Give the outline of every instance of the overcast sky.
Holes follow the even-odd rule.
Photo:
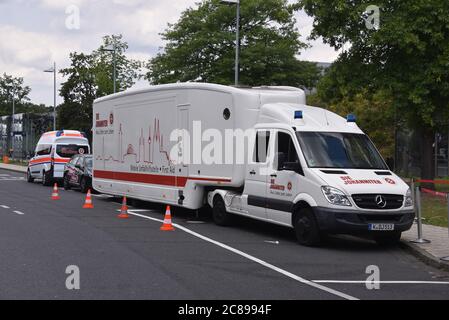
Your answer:
[[[23,77],[32,90],[30,97],[34,103],[53,104],[53,80],[51,74],[43,73],[44,69],[49,68],[55,60],[59,69],[69,66],[69,52],[90,52],[100,45],[102,36],[121,33],[129,44],[128,57],[147,60],[156,54],[163,44],[159,35],[166,27],[168,22],[175,23],[182,11],[189,7],[195,6],[196,0],[0,0],[0,74],[6,73],[18,77]],[[310,42],[313,47],[301,53],[300,59],[309,61],[332,62],[337,58],[338,53],[320,41]],[[298,27],[304,42],[310,33],[313,20],[304,13],[300,11],[297,15]],[[80,15],[79,30],[76,26],[76,19],[71,19],[78,8]],[[143,81],[134,86],[140,88],[149,85]],[[57,85],[65,80],[58,74]],[[63,100],[58,96],[58,104]]]

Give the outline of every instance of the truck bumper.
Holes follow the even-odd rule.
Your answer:
[[[327,233],[342,234],[366,234],[377,233],[380,231],[369,231],[369,224],[376,223],[390,223],[395,225],[394,230],[401,232],[409,230],[412,226],[415,216],[415,212],[412,210],[405,210],[392,212],[366,211],[355,211],[340,209],[333,209],[321,207],[315,207],[313,208],[320,230]]]

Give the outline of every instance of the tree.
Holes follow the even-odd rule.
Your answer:
[[[125,53],[128,48],[128,44],[122,40],[122,35],[104,36],[102,45],[96,50],[89,54],[79,53],[75,52],[70,54],[71,66],[60,71],[63,76],[68,78],[62,85],[60,93],[64,99],[64,103],[58,107],[58,127],[66,129],[74,129],[83,131],[90,135],[90,131],[92,126],[92,107],[94,100],[100,97],[108,95],[113,93],[113,53],[103,49],[110,47],[115,49],[117,84],[117,90],[125,90],[131,87],[141,76],[140,74],[141,62],[127,58]]]
[[[350,48],[338,58],[338,63],[345,66],[342,75],[335,74],[349,95],[367,89],[371,92],[381,90],[393,98],[392,107],[399,118],[405,119],[409,125],[420,131],[422,135],[422,150],[423,156],[421,175],[423,179],[434,179],[433,149],[434,133],[439,127],[448,126],[449,101],[449,2],[437,0],[417,0],[401,1],[377,0],[380,11],[380,28],[368,28],[363,18],[373,17],[373,11],[365,12],[371,1],[360,0],[356,1],[334,0],[298,0],[299,6],[315,19],[312,38],[323,37],[324,41],[339,50],[345,45]]]
[[[183,12],[178,22],[174,24],[170,24],[162,35],[166,43],[165,49],[148,63],[149,72],[146,77],[151,83],[155,84],[194,81],[224,84],[234,84],[234,78],[236,18],[235,7],[223,4],[218,0],[205,0],[199,4],[197,8],[190,8]],[[287,0],[246,0],[241,2],[241,36],[240,83],[247,85],[288,85],[313,87],[318,79],[320,72],[314,63],[297,61],[296,55],[307,46],[299,40],[299,33],[295,27],[294,6],[288,4]]]
[[[13,98],[18,108],[17,111],[22,107],[21,102],[29,101],[28,95],[31,91],[30,87],[24,85],[24,79],[11,76],[4,73],[3,76],[0,76],[0,115],[11,115],[12,111],[12,103]]]

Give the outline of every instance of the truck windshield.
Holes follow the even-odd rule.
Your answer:
[[[56,152],[60,157],[65,158],[70,158],[75,155],[80,154],[88,154],[89,150],[87,146],[71,145],[57,145],[56,150]]]
[[[302,150],[309,167],[314,168],[335,168],[358,169],[366,169],[387,170],[385,163],[373,144],[367,136],[363,134],[342,133],[320,132],[297,132],[297,136]]]

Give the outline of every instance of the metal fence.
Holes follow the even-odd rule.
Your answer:
[[[413,130],[402,130],[397,133],[396,140],[395,171],[402,176],[407,177],[417,177],[421,176],[421,165],[423,152],[422,149],[422,138],[420,132]],[[433,145],[433,154],[435,173],[435,177],[449,177],[449,162],[448,133],[436,133]]]
[[[22,160],[31,158],[34,152],[36,145],[41,135],[45,132],[51,130],[53,121],[52,114],[37,114],[27,113],[25,114],[15,114],[14,117],[8,116],[0,117],[0,157],[7,156],[14,159],[18,159]]]

